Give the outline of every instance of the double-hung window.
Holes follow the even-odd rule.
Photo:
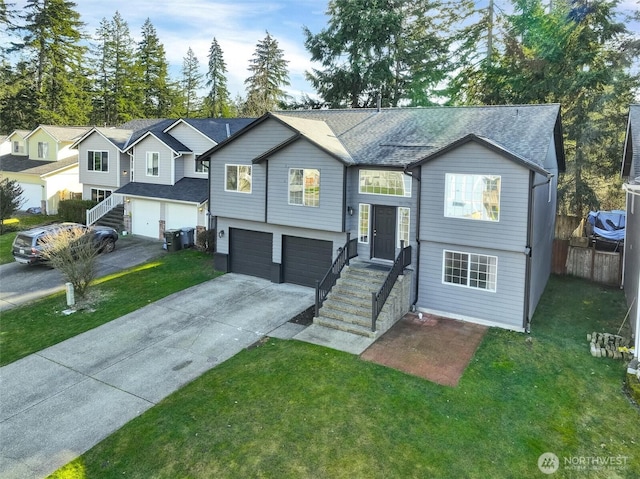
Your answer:
[[[209,159],[200,159],[196,156],[195,163],[195,172],[198,173],[208,173],[209,169]]]
[[[46,142],[38,142],[37,146],[37,150],[38,158],[42,159],[46,159],[48,155],[48,145],[50,145]]]
[[[497,280],[497,257],[485,255],[445,250],[443,256],[443,282],[454,285],[490,291],[495,293]]]
[[[148,176],[159,177],[159,152],[146,152],[146,175]]]
[[[445,194],[444,215],[448,217],[497,222],[500,218],[500,203],[501,177],[492,175],[458,174],[446,173],[445,178]]]
[[[93,171],[108,172],[108,151],[88,151],[88,170]]]
[[[231,165],[229,164],[225,166],[225,191],[245,193],[252,193],[252,165]]]
[[[291,168],[289,171],[289,204],[294,205],[315,207],[319,207],[320,191],[320,173],[318,169],[313,169]]]

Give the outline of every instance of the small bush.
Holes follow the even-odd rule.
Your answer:
[[[86,211],[94,207],[97,203],[96,201],[88,200],[64,200],[59,203],[58,211],[58,215],[62,221],[74,222],[84,224],[86,223]]]
[[[215,249],[215,230],[202,230],[197,233],[196,238],[196,246],[198,250],[210,253],[213,253]]]

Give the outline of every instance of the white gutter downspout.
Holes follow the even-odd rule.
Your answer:
[[[640,357],[640,304],[636,304],[635,331],[635,339],[634,343],[635,349],[635,357],[636,359]],[[626,193],[625,197],[626,199],[626,211],[628,211],[630,200],[632,196],[640,197],[640,186],[631,185],[627,183],[623,184],[623,189]],[[640,302],[640,279],[639,277],[638,286],[638,290],[636,293],[635,299],[636,303]],[[625,271],[624,267],[626,262],[623,262],[622,281],[624,287],[624,275]],[[627,245],[626,238],[627,228],[625,228],[625,255]],[[634,214],[640,214],[640,212],[634,211]]]

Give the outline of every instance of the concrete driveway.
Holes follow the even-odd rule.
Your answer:
[[[65,289],[64,280],[60,272],[43,265],[36,265],[30,266],[14,262],[0,266],[0,311],[6,310]],[[116,250],[108,254],[103,254],[98,257],[98,278],[142,263],[161,254],[167,254],[162,249],[162,242],[139,237],[128,236],[119,238],[116,244]]]
[[[176,390],[265,336],[291,337],[304,328],[287,321],[312,305],[315,292],[309,288],[286,284],[275,284],[262,279],[233,274],[228,274],[165,298],[111,322],[6,366],[0,369],[0,478],[43,478],[84,452]]]

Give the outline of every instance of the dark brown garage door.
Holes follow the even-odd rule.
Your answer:
[[[230,268],[232,272],[270,279],[271,275],[272,255],[272,234],[261,232],[240,229],[230,228]]]
[[[323,278],[332,263],[332,242],[312,239],[289,236],[283,236],[283,266],[284,282],[306,286],[315,287],[315,281]]]

